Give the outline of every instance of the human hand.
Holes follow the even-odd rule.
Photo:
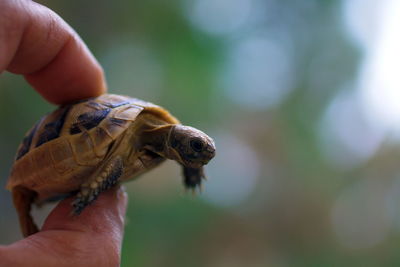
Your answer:
[[[106,85],[101,67],[80,38],[69,25],[51,10],[30,0],[0,0],[0,74],[5,70],[13,73],[24,75],[25,79],[47,100],[56,104],[63,104],[75,100],[100,95],[106,91]]]
[[[64,266],[84,267],[94,266],[98,267],[105,266],[119,266],[120,260],[121,243],[123,238],[124,218],[127,200],[126,194],[122,188],[113,188],[101,194],[95,202],[89,206],[78,216],[71,216],[71,204],[72,198],[66,199],[59,203],[47,218],[40,232],[7,246],[0,246],[0,266],[4,266],[11,267],[16,266],[20,267],[23,266],[36,267],[55,266],[59,267]]]
[[[80,38],[61,18],[49,9],[34,2],[25,0],[0,0],[0,73],[6,70],[14,73],[23,75],[30,84],[47,100],[56,104],[63,104],[79,99],[100,95],[106,91],[106,86],[102,69]],[[0,266],[119,266],[120,254],[126,203],[126,195],[119,189],[113,189],[100,195],[96,202],[85,209],[80,216],[70,216],[71,208],[71,199],[67,199],[58,204],[45,221],[41,231],[24,239],[7,246],[0,246]]]

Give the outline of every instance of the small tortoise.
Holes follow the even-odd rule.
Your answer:
[[[166,110],[154,104],[125,96],[107,94],[63,106],[43,118],[28,132],[18,150],[6,188],[12,191],[13,201],[19,216],[20,226],[24,236],[28,236],[39,231],[30,214],[32,203],[40,204],[45,202],[64,198],[75,194],[75,199],[72,203],[73,214],[80,214],[84,208],[96,199],[100,193],[118,183],[133,178],[163,162],[166,158],[174,160],[183,166],[184,186],[194,189],[200,185],[204,177],[203,168],[215,155],[215,145],[213,140],[204,133],[192,127],[184,126]]]

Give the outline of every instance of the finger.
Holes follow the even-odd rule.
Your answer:
[[[89,206],[78,216],[71,216],[71,204],[72,198],[67,199],[58,204],[45,221],[42,231],[18,242],[6,247],[0,248],[0,256],[8,266],[94,266],[98,267],[103,266],[119,266],[122,237],[123,236],[124,216],[126,208],[127,198],[126,193],[121,189],[112,189],[101,194],[97,200]]]
[[[118,235],[122,232],[123,228],[125,209],[126,209],[127,197],[123,188],[115,189],[114,188],[101,193],[98,199],[84,209],[80,215],[72,215],[72,202],[74,197],[66,199],[59,203],[55,209],[50,214],[46,220],[41,231],[56,230],[79,231],[105,233],[108,235],[116,229],[116,234]]]
[[[62,20],[59,16],[49,9],[32,1],[22,0],[0,0],[0,73],[5,70],[18,74],[24,75],[27,81],[48,101],[58,104],[69,102],[73,100],[99,95],[106,90],[103,72],[99,64],[79,37],[66,22]]]

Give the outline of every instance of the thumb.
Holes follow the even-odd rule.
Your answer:
[[[85,208],[80,215],[72,215],[72,204],[73,198],[68,198],[59,203],[55,209],[53,210],[45,221],[41,231],[59,230],[92,232],[94,233],[101,234],[105,233],[108,235],[113,232],[122,233],[127,201],[127,195],[123,187],[117,187],[106,191],[100,194],[98,199]]]
[[[120,262],[121,245],[123,236],[124,219],[127,201],[127,196],[123,189],[119,188],[114,188],[102,193],[94,203],[85,208],[83,212],[79,215],[71,215],[71,203],[73,198],[66,199],[59,203],[55,209],[50,213],[43,226],[41,231],[24,239],[14,243],[8,246],[0,247],[0,255],[3,262],[7,262],[9,266],[76,266],[94,266],[98,267],[105,266],[119,266]]]

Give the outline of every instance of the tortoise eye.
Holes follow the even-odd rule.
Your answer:
[[[190,141],[190,145],[193,150],[197,152],[201,152],[203,150],[203,146],[204,146],[202,141],[198,139],[194,139]]]

